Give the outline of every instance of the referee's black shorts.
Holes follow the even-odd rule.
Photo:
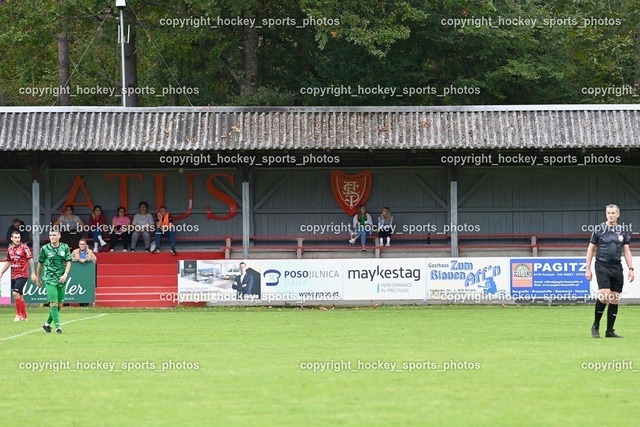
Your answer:
[[[596,260],[595,265],[595,271],[599,289],[609,289],[613,292],[622,292],[624,281],[622,263],[612,264],[605,263]]]

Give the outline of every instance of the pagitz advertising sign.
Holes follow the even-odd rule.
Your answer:
[[[510,259],[511,283],[511,294],[514,299],[536,299],[576,301],[580,299],[588,298],[591,286],[585,276],[585,258],[526,258],[516,259]]]
[[[469,302],[477,302],[509,299],[509,265],[508,258],[473,258],[427,259],[427,269],[428,277],[427,282],[428,292],[427,299],[437,299],[456,303]]]
[[[424,300],[425,290],[425,258],[408,259],[343,259],[343,291],[345,300]]]

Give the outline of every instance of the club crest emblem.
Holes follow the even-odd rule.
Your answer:
[[[349,215],[356,215],[358,205],[364,204],[367,200],[371,189],[372,176],[370,170],[366,170],[357,174],[350,175],[337,171],[332,171],[331,176],[331,183],[332,193],[342,210]]]

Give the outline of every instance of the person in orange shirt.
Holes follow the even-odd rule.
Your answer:
[[[159,253],[160,251],[161,238],[164,236],[169,238],[170,242],[170,249],[172,256],[177,254],[175,247],[176,243],[175,229],[171,215],[167,210],[165,205],[161,205],[156,216],[155,247],[150,248],[152,253]]]

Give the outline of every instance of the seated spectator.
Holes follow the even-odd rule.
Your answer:
[[[92,262],[96,262],[97,258],[95,254],[92,250],[88,248],[87,239],[81,238],[78,243],[79,247],[72,252],[72,261],[81,263]]]
[[[152,253],[156,253],[160,252],[161,237],[168,237],[170,242],[170,251],[173,256],[177,254],[175,247],[176,245],[176,240],[175,231],[171,214],[167,211],[166,206],[161,205],[156,216],[155,247],[152,248]]]
[[[355,233],[353,237],[349,241],[353,246],[359,237],[362,247],[362,252],[366,251],[366,242],[367,232],[369,232],[373,226],[372,219],[369,213],[366,212],[366,205],[359,205],[357,213],[353,217],[353,228]]]
[[[74,209],[72,205],[67,205],[63,214],[59,218],[54,221],[53,225],[59,227],[61,235],[60,241],[67,244],[71,250],[78,248],[79,241],[82,236],[81,232],[84,224],[78,216],[74,214]]]
[[[106,220],[103,213],[100,205],[96,205],[91,215],[89,223],[90,229],[93,239],[94,246],[93,251],[96,252],[98,251],[98,246],[103,247],[107,245],[103,238],[105,234],[106,228]]]
[[[151,252],[151,233],[154,229],[154,218],[148,211],[148,204],[142,200],[139,205],[139,212],[134,217],[131,224],[131,243],[130,252],[135,252],[135,248],[139,238],[140,234],[142,234],[144,240],[145,250],[147,252]]]
[[[72,253],[72,262],[78,262],[83,264],[89,262],[97,262],[97,258],[95,254],[88,246],[86,239],[83,238],[79,240],[79,248],[74,250]],[[82,307],[86,307],[90,304],[86,303],[80,303],[79,306]]]
[[[390,246],[390,237],[393,233],[393,217],[391,214],[389,207],[384,207],[380,216],[378,219],[378,230],[380,242],[380,246]]]
[[[130,236],[129,229],[131,222],[131,220],[127,214],[124,207],[120,206],[117,210],[117,214],[112,218],[112,231],[110,235],[110,239],[111,251],[114,251],[116,241],[121,240],[123,245],[123,252],[126,252],[130,246]]]
[[[14,231],[19,232],[21,239],[21,243],[27,244],[28,239],[30,234],[26,231],[24,222],[18,218],[14,218],[11,225],[8,229],[6,235],[6,240],[8,244],[12,244],[11,236]]]

